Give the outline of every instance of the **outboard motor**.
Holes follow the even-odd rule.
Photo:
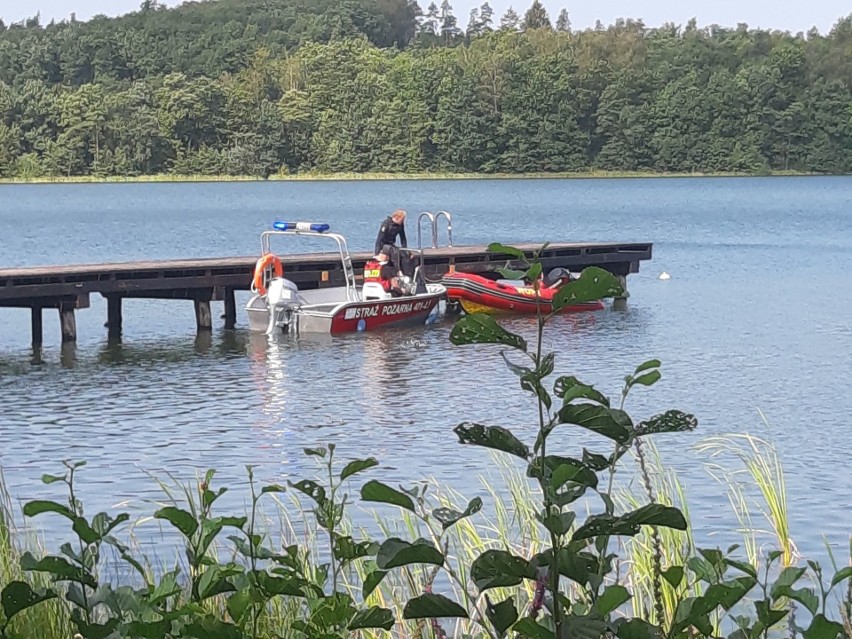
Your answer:
[[[554,288],[565,284],[571,281],[571,273],[566,269],[561,267],[557,267],[548,272],[544,278],[543,283],[545,288]]]
[[[289,333],[294,316],[293,310],[300,305],[301,301],[297,285],[291,281],[284,278],[274,278],[269,283],[266,300],[269,308],[270,320],[266,334],[273,334],[278,326]]]

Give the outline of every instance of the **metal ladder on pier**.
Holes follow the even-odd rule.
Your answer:
[[[446,211],[440,211],[435,214],[425,211],[420,213],[417,219],[417,245],[419,250],[422,250],[422,228],[421,221],[424,217],[429,219],[431,230],[431,235],[432,241],[431,248],[438,248],[438,219],[445,218],[447,222],[447,247],[453,247],[452,232],[452,217],[450,213]]]

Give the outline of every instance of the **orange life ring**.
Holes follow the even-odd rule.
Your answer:
[[[253,278],[253,288],[259,295],[265,295],[267,291],[264,281],[266,270],[272,265],[274,277],[283,277],[283,266],[281,260],[273,254],[269,253],[263,256],[257,261]]]

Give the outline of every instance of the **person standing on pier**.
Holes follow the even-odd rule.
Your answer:
[[[377,255],[383,253],[389,257],[392,264],[397,268],[405,272],[405,260],[403,260],[396,246],[397,236],[400,240],[401,248],[407,248],[407,240],[404,226],[405,222],[406,212],[401,209],[397,209],[387,218],[381,224],[375,243],[374,254]]]
[[[398,209],[383,221],[376,239],[374,254],[380,253],[384,245],[394,246],[398,235],[402,248],[407,248],[407,242],[404,224],[405,222],[406,213],[403,209]]]

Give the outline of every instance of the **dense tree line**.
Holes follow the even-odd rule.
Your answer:
[[[652,29],[630,20],[573,32],[567,11],[553,21],[537,0],[521,15],[512,10],[497,19],[487,2],[473,10],[463,31],[448,0],[421,8],[411,0],[221,0],[165,9],[151,2],[126,17],[40,26],[36,18],[12,27],[0,23],[0,175],[25,177],[85,175],[196,174],[270,175],[278,172],[349,171],[555,172],[588,170],[711,171],[757,172],[780,169],[852,173],[852,14],[838,21],[830,33],[792,34],[759,30],[667,25]]]

